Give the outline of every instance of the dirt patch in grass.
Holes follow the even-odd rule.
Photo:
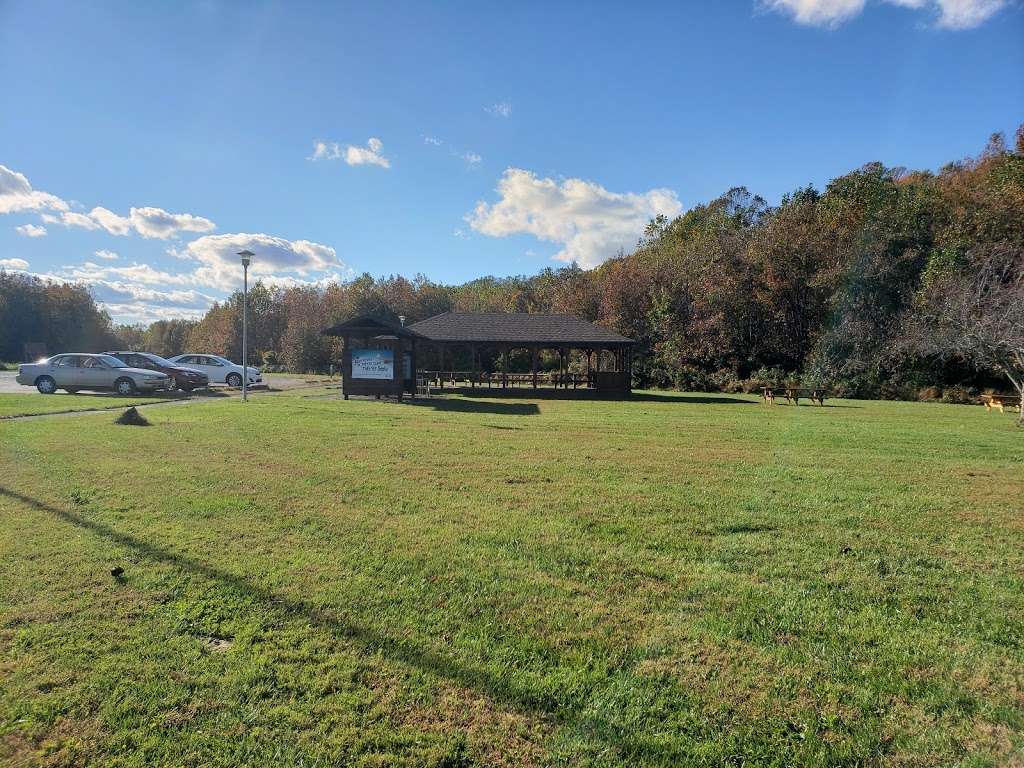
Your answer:
[[[99,738],[99,727],[95,722],[61,718],[50,728],[35,736],[31,736],[17,731],[11,731],[0,737],[0,764],[7,766],[52,766],[61,768],[84,765],[95,755]]]
[[[553,725],[539,718],[504,709],[470,689],[441,684],[433,700],[422,706],[400,706],[398,718],[402,724],[440,734],[449,734],[456,729],[467,735],[470,756],[480,764],[492,766],[521,766],[528,768],[550,764],[548,753],[542,744],[553,729]]]

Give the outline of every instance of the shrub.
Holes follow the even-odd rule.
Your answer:
[[[978,396],[976,391],[971,388],[960,386],[952,386],[945,389],[942,394],[942,402],[946,403],[961,404],[975,403]]]

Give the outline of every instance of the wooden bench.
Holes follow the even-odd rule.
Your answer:
[[[994,393],[981,395],[981,401],[985,405],[987,412],[997,408],[1000,413],[1004,412],[1004,407],[1008,406],[1015,410],[1021,411],[1022,407],[1021,395],[1011,394],[998,394]]]
[[[775,386],[761,387],[763,400],[766,404],[773,405],[777,396],[783,396],[789,404],[798,405],[801,397],[809,399],[814,403],[823,406],[826,395],[826,389],[814,387]]]

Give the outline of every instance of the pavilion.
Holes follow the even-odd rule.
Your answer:
[[[447,312],[407,326],[367,316],[358,317],[323,331],[324,335],[339,336],[345,340],[342,368],[344,393],[401,396],[403,392],[416,393],[414,372],[422,370],[417,361],[433,358],[439,364],[433,374],[439,378],[444,372],[450,380],[467,380],[471,386],[496,385],[504,389],[517,385],[537,389],[544,384],[565,389],[585,389],[608,394],[629,394],[631,387],[633,339],[568,314]],[[509,373],[509,354],[517,349],[530,352],[531,368],[529,375]],[[558,372],[539,372],[540,353],[546,350],[558,352]],[[502,362],[500,373],[488,373],[483,370],[482,355],[486,352],[498,354]],[[585,354],[586,372],[569,372],[570,353],[574,350]],[[457,354],[465,358],[468,352],[469,370],[456,372],[455,361]]]

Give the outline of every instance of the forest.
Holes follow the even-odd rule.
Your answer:
[[[828,385],[839,395],[872,398],[966,400],[983,389],[1021,389],[1024,370],[1024,124],[1011,145],[997,133],[978,156],[950,163],[936,171],[912,171],[871,162],[830,182],[825,188],[799,187],[774,206],[740,186],[675,218],[651,220],[632,253],[619,253],[589,272],[573,265],[529,276],[483,277],[461,285],[442,285],[422,276],[359,277],[324,287],[269,287],[258,282],[249,292],[250,358],[270,368],[303,372],[328,370],[339,358],[338,340],[320,336],[321,328],[363,312],[412,322],[446,311],[571,312],[638,340],[634,361],[635,386],[735,392],[766,382],[797,380]],[[205,351],[241,358],[241,293],[213,306],[200,320],[160,320],[147,327],[114,325],[83,285],[51,283],[24,274],[0,272],[0,360],[21,361],[28,343],[51,353],[133,347],[167,356],[185,351]],[[525,356],[510,365],[528,365]]]

